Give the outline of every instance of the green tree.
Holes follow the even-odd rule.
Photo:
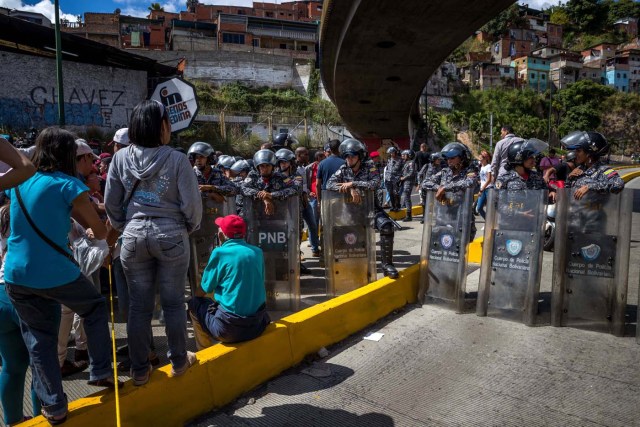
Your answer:
[[[616,92],[614,89],[588,80],[581,80],[565,89],[561,90],[555,97],[553,107],[556,112],[556,123],[559,123],[558,128],[558,133],[560,137],[565,135],[574,130],[592,130],[598,128],[601,123],[601,116],[605,100]]]
[[[481,29],[494,36],[499,36],[506,30],[512,27],[522,27],[525,23],[524,19],[520,14],[520,8],[518,4],[514,3],[482,27]]]
[[[608,8],[608,12],[607,23],[611,26],[617,21],[624,18],[636,18],[636,19],[640,17],[640,3],[636,1],[632,0],[619,0],[615,1],[611,0],[607,0],[605,3]]]
[[[553,7],[550,13],[550,22],[554,24],[562,25],[564,27],[568,27],[571,23],[571,19],[568,13],[565,8],[560,6],[555,6],[557,7]]]
[[[604,28],[606,21],[607,12],[606,8],[600,0],[569,0],[565,7],[567,13],[578,30],[584,32],[597,32]]]
[[[151,4],[148,8],[149,11],[160,11],[164,12],[164,8],[162,7],[160,3],[151,3]]]
[[[618,92],[606,99],[603,106],[602,125],[601,123],[600,130],[608,140],[619,147],[621,152],[626,149],[632,152],[640,152],[640,94],[627,94]]]

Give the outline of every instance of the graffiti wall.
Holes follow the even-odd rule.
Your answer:
[[[75,127],[82,128],[93,126],[101,128],[105,131],[115,130],[126,126],[133,107],[147,96],[147,72],[130,70],[64,61],[63,66],[63,94],[66,125],[71,128]],[[2,84],[0,88],[0,127],[17,131],[35,127],[39,129],[44,127],[58,124],[58,96],[56,90],[56,80],[55,59],[4,52],[1,54],[4,64],[0,72]]]

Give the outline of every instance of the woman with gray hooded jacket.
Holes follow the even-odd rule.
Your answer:
[[[151,345],[149,331],[154,305],[155,287],[158,286],[164,316],[173,376],[182,375],[196,360],[195,354],[186,351],[186,313],[184,309],[185,282],[190,256],[188,234],[198,228],[202,217],[202,205],[197,181],[187,157],[167,145],[170,141],[171,127],[167,111],[161,103],[147,100],[140,103],[133,110],[129,127],[130,146],[120,150],[114,155],[106,182],[105,207],[113,228],[122,232],[121,249],[121,260],[129,288],[129,315],[127,330],[133,384],[139,386],[148,382],[152,368],[148,357]]]

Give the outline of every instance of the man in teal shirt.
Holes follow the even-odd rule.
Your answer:
[[[196,340],[199,349],[209,346],[212,338],[221,342],[230,343],[250,340],[260,335],[271,321],[265,307],[266,297],[264,271],[264,257],[261,249],[248,243],[244,240],[246,233],[246,224],[242,218],[236,215],[230,215],[214,220],[219,229],[218,235],[221,245],[213,250],[202,276],[201,289],[197,289],[194,297],[189,302],[189,313],[196,332]],[[215,301],[205,296],[206,293],[214,293]]]

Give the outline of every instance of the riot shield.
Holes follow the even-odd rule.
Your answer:
[[[327,295],[334,296],[346,293],[363,286],[376,280],[376,263],[374,217],[374,191],[364,191],[362,200],[359,204],[354,203],[350,195],[324,189],[322,193],[321,211],[323,224],[325,224],[325,230],[323,234],[323,244],[325,260],[325,273],[327,284]]]
[[[200,228],[190,235],[190,244],[191,252],[189,270],[189,279],[192,296],[200,284],[203,271],[207,264],[212,251],[219,243],[217,237],[218,227],[214,222],[216,218],[231,214],[235,214],[235,201],[233,196],[231,197],[225,197],[225,202],[216,202],[207,197],[202,198],[203,213]]]
[[[581,200],[575,200],[574,189],[558,190],[556,217],[556,237],[554,263],[552,306],[551,318],[553,326],[569,326],[611,333],[621,337],[624,333],[624,321],[627,295],[632,205],[632,191],[625,190],[619,194],[587,192]]]
[[[473,189],[470,188],[463,192],[445,192],[445,200],[439,201],[435,199],[435,192],[431,191],[427,192],[420,263],[419,299],[424,300],[425,293],[429,302],[442,303],[450,306],[460,313],[465,310],[466,286],[467,248],[472,235],[472,216],[471,209],[473,201]]]
[[[273,200],[275,211],[271,216],[265,213],[263,201],[244,196],[243,204],[247,226],[247,242],[261,248],[263,252],[265,264],[265,283],[267,298],[267,309],[275,311],[298,311],[300,297],[300,270],[299,197],[291,197],[285,200]]]
[[[478,296],[476,311],[479,316],[487,315],[521,321],[530,326],[534,325],[538,308],[538,302],[543,252],[544,227],[546,219],[546,209],[548,194],[546,190],[523,190],[519,191],[490,189],[488,198]]]

